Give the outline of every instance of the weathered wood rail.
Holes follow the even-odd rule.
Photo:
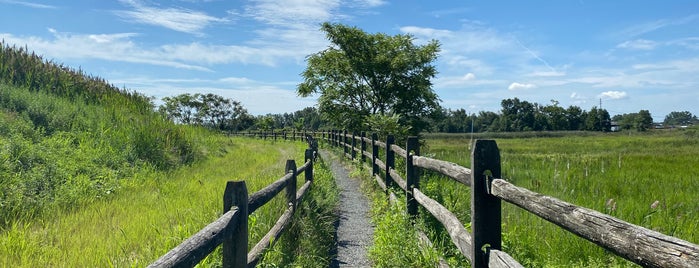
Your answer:
[[[265,250],[273,244],[290,224],[297,205],[308,191],[313,181],[313,169],[314,153],[312,148],[305,150],[305,163],[298,169],[294,160],[287,160],[285,168],[285,175],[262,189],[248,196],[248,192],[244,181],[231,181],[227,182],[223,197],[223,215],[149,265],[148,267],[193,267],[221,245],[223,253],[223,267],[255,267],[262,257]],[[248,216],[256,210],[266,204],[273,198],[279,194],[284,189],[288,206],[276,223],[248,253]],[[306,182],[297,190],[297,178],[302,172]]]
[[[408,215],[418,217],[417,205],[422,206],[445,227],[452,241],[462,254],[470,260],[473,267],[523,267],[501,248],[501,201],[509,202],[556,225],[643,267],[699,267],[699,245],[638,226],[599,212],[572,204],[516,186],[501,178],[499,150],[494,140],[476,140],[472,152],[471,169],[446,161],[419,156],[419,144],[416,137],[408,137],[405,149],[395,144],[395,139],[389,135],[385,142],[378,141],[376,133],[369,136],[364,133],[349,133],[345,131],[331,131],[311,134],[324,140],[330,145],[342,147],[345,156],[371,165],[371,175],[390,197],[394,198],[391,190],[397,187],[406,192],[406,208]],[[452,212],[420,191],[420,169],[430,170],[444,175],[471,188],[471,230],[470,233]],[[405,160],[405,179],[395,168],[396,154]]]

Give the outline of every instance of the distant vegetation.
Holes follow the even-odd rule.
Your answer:
[[[115,87],[103,80],[46,60],[24,48],[11,47],[1,43],[0,51],[0,179],[0,230],[15,220],[35,217],[49,210],[74,208],[81,204],[109,196],[120,189],[121,181],[147,169],[168,170],[183,164],[192,163],[200,153],[194,133],[198,130],[174,124],[156,112],[148,97]]]

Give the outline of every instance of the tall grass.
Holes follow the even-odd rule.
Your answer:
[[[569,202],[603,212],[629,222],[695,243],[699,243],[699,205],[696,201],[699,191],[699,158],[697,158],[699,138],[691,131],[593,135],[578,135],[542,138],[522,138],[496,139],[501,152],[503,177],[516,185]],[[621,259],[583,239],[514,206],[504,203],[503,221],[504,245],[507,251],[522,263],[529,267],[562,266],[598,267],[617,266],[633,266],[630,262]],[[470,189],[438,176],[432,176],[423,180],[426,192],[447,206],[465,223],[470,222]],[[470,162],[469,138],[429,139],[423,154],[469,166]]]
[[[41,221],[25,222],[16,222],[0,235],[0,267],[66,267],[145,266],[221,215],[222,195],[226,180],[245,180],[251,194],[284,175],[284,161],[289,158],[302,162],[304,143],[275,143],[249,139],[235,138],[231,140],[218,137],[211,141],[221,148],[215,155],[206,160],[168,172],[154,171],[137,173],[123,188],[122,193],[110,199],[98,201],[72,212],[56,212]],[[337,198],[332,189],[332,182],[322,165],[318,165],[316,183],[297,213],[307,219],[296,222],[291,232],[300,232],[282,238],[304,246],[302,253],[278,246],[274,249],[279,255],[290,256],[291,260],[286,262],[272,256],[264,262],[276,265],[275,261],[282,263],[298,263],[304,266],[322,266],[330,261],[327,249],[333,244],[325,237],[325,244],[317,239],[323,236],[332,238],[331,232],[314,232],[316,228],[298,225],[314,224],[332,227],[332,219],[324,220],[313,217],[327,217]],[[283,212],[286,206],[284,196],[281,195],[250,216],[250,247],[261,238]],[[203,267],[220,265],[221,257],[219,251],[202,262]]]
[[[199,135],[208,136],[198,129],[175,125],[153,111],[150,99],[142,95],[112,86],[104,80],[43,59],[26,48],[10,47],[0,42],[0,179],[0,232],[17,220],[39,219],[47,211],[75,209],[94,200],[106,198],[121,190],[121,181],[144,169],[170,170],[184,164],[190,164],[203,155],[205,148],[197,140]]]

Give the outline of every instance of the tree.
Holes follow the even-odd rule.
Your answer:
[[[673,111],[665,117],[664,122],[665,125],[670,126],[674,126],[687,125],[692,124],[699,123],[699,119],[689,111],[683,111],[679,112],[677,111]]]
[[[431,80],[437,73],[433,63],[439,50],[439,44],[434,39],[425,45],[413,45],[413,37],[409,35],[400,35],[391,36],[380,33],[370,34],[357,28],[339,24],[324,23],[321,28],[332,44],[326,49],[307,57],[307,67],[303,73],[304,81],[298,85],[298,95],[305,97],[319,93],[319,113],[336,127],[341,127],[351,130],[361,130],[368,116],[376,114],[388,116],[393,115],[400,116],[400,123],[410,126],[413,134],[418,133],[427,127],[427,116],[439,107],[437,94],[431,88]]]
[[[234,101],[215,94],[190,94],[186,93],[176,96],[163,98],[164,104],[159,107],[159,111],[169,119],[177,123],[202,125],[211,128],[222,130],[239,130],[244,119],[247,120],[248,115],[246,110],[238,101]]]
[[[599,109],[598,107],[593,107],[587,114],[585,118],[585,130],[592,131],[602,131],[607,132],[611,130],[611,121],[610,116],[607,110],[603,109]]]

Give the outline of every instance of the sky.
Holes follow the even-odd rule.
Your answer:
[[[554,100],[564,107],[575,105],[587,110],[600,105],[612,115],[649,110],[657,122],[673,111],[699,112],[699,1],[593,1],[587,0],[565,1],[477,1],[299,0],[278,1],[272,0],[103,0],[50,1],[46,0],[0,0],[0,37],[6,44],[27,47],[45,58],[107,79],[110,83],[154,97],[157,104],[161,98],[186,93],[214,93],[239,101],[253,115],[291,112],[316,105],[316,97],[302,98],[297,96],[296,87],[302,80],[300,74],[305,69],[307,56],[327,48],[330,44],[320,29],[321,22],[332,22],[355,26],[369,33],[410,34],[418,45],[433,39],[440,41],[441,49],[435,65],[439,73],[431,82],[444,108],[463,109],[470,113],[481,111],[500,111],[500,100],[512,98],[548,105]]]

